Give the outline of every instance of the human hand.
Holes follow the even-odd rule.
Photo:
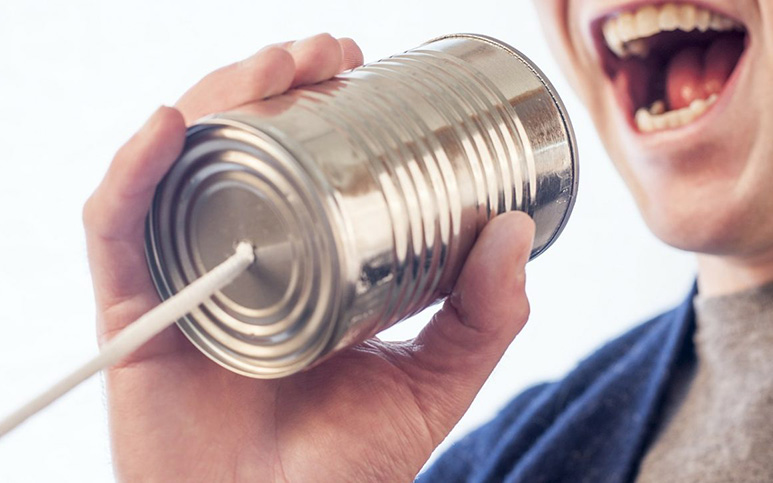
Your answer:
[[[105,372],[115,473],[119,479],[150,481],[411,481],[432,452],[462,416],[508,345],[526,322],[529,307],[524,292],[524,266],[529,256],[534,230],[532,221],[522,213],[507,213],[486,225],[468,258],[450,298],[415,341],[388,344],[374,339],[345,351],[314,368],[280,380],[256,380],[234,374],[211,362],[187,341],[177,327],[169,327],[128,358]],[[362,63],[362,53],[353,41],[320,35],[299,42],[267,47],[248,59],[213,72],[188,91],[173,108],[161,107],[116,155],[104,179],[83,209],[97,309],[99,341],[107,340],[160,302],[148,271],[144,253],[144,222],[156,186],[182,150],[186,124],[208,114],[225,111],[286,91],[290,87],[322,81]]]

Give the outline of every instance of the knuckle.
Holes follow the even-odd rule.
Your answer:
[[[516,309],[515,314],[516,319],[520,321],[524,321],[528,319],[531,312],[531,308],[530,303],[527,298],[524,297],[522,301],[521,300]]]
[[[259,56],[257,61],[248,66],[245,76],[248,80],[247,89],[249,99],[259,99],[279,93],[287,88],[295,73],[295,62],[291,53],[286,49],[275,46],[268,46]]]
[[[249,71],[258,72],[262,75],[268,72],[289,67],[294,68],[294,62],[292,54],[286,49],[278,46],[268,46],[255,56],[256,61],[246,64]]]
[[[354,40],[350,38],[343,38],[339,40],[339,41],[346,54],[353,60],[359,61],[361,64],[363,56],[362,50],[358,43]]]
[[[274,45],[270,45],[262,49],[251,57],[239,63],[241,74],[245,71],[252,74],[266,75],[266,73],[282,68],[287,65],[292,65],[294,61],[291,53],[286,49],[282,47]]]
[[[84,227],[87,231],[91,229],[96,225],[98,206],[96,199],[96,192],[88,198],[84,204],[81,212],[81,216],[82,222]]]
[[[300,59],[302,63],[311,61],[316,65],[322,65],[339,60],[342,54],[341,45],[336,38],[328,33],[322,33],[297,43],[289,50]]]
[[[321,33],[316,36],[314,40],[321,47],[325,49],[336,49],[340,48],[337,39],[329,33]]]
[[[513,283],[509,289],[509,296],[507,296],[508,301],[504,310],[507,318],[523,322],[529,319],[531,309],[530,303],[525,288],[525,280],[526,278],[524,273],[521,273],[514,278]]]
[[[526,298],[525,287],[526,289],[526,275],[524,271],[520,271],[514,278],[513,283],[514,290],[519,295],[517,296],[522,298]]]

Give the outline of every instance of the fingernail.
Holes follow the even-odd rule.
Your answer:
[[[535,225],[533,221],[527,214],[520,212],[509,212],[498,216],[496,221],[501,226],[495,227],[503,231],[499,236],[490,237],[492,258],[498,259],[498,256],[492,255],[495,253],[499,254],[512,249],[512,244],[515,242],[522,244],[519,251],[521,255],[516,259],[517,269],[522,270],[529,259],[533,249]],[[493,259],[491,263],[496,263]]]

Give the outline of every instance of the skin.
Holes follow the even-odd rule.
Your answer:
[[[167,330],[106,374],[115,474],[122,480],[184,481],[410,481],[468,407],[488,375],[528,318],[523,271],[533,236],[533,225],[526,215],[512,213],[498,217],[486,226],[468,259],[450,299],[416,340],[394,345],[370,340],[305,373],[277,381],[258,381],[237,376],[212,363],[189,344],[174,327]],[[773,178],[773,144],[768,140],[773,124],[773,93],[768,86],[773,73],[773,3],[753,0],[708,0],[705,5],[743,21],[752,39],[732,91],[702,120],[679,130],[642,135],[631,128],[616,99],[590,40],[589,25],[594,18],[627,5],[619,0],[541,0],[535,2],[549,40],[568,77],[587,106],[606,147],[651,230],[666,243],[698,254],[700,291],[706,295],[730,293],[773,280],[773,224],[766,221],[773,204],[767,180]],[[146,269],[142,247],[143,223],[155,186],[180,151],[186,123],[207,114],[227,110],[298,86],[323,80],[362,61],[355,43],[322,35],[307,40],[266,48],[247,60],[216,71],[191,88],[173,108],[162,107],[117,154],[106,177],[85,207],[84,217],[98,310],[100,339],[105,340],[159,302]]]
[[[183,337],[177,327],[170,327],[105,374],[114,467],[119,481],[411,481],[436,447],[459,420],[502,355],[528,319],[529,307],[524,290],[524,266],[530,253],[534,230],[533,222],[523,213],[510,213],[493,219],[482,231],[451,294],[440,311],[414,341],[385,344],[374,339],[345,352],[311,370],[284,379],[267,381],[250,379],[232,373],[209,361]],[[193,86],[174,107],[160,107],[140,130],[118,151],[105,177],[84,208],[84,221],[97,306],[99,339],[103,342],[159,303],[143,258],[144,221],[156,185],[182,150],[186,124],[209,113],[224,111],[282,92],[293,86],[315,83],[362,63],[362,54],[354,42],[323,34],[303,41],[267,47],[250,58],[215,71]]]
[[[773,146],[769,135],[773,127],[773,96],[769,80],[773,74],[773,3],[759,0],[705,0],[702,5],[742,21],[749,33],[750,43],[732,85],[714,109],[700,120],[681,129],[647,135],[638,134],[629,124],[614,94],[590,39],[590,23],[599,16],[625,8],[631,2],[616,0],[541,0],[535,2],[549,41],[563,68],[586,105],[609,154],[631,192],[648,226],[663,241],[675,247],[697,253],[699,269],[699,288],[703,295],[721,295],[757,286],[773,279],[773,223],[768,222],[773,205],[769,181],[773,176]],[[659,3],[645,0],[635,4]]]

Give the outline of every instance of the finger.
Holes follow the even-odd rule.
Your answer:
[[[186,122],[190,123],[207,115],[232,109],[244,104],[282,93],[291,87],[296,71],[293,57],[287,49],[274,45],[263,49],[247,59],[221,68],[209,74],[190,89],[177,101],[176,107],[182,112]]]
[[[295,73],[292,86],[312,84],[326,80],[341,72],[344,60],[344,53],[341,44],[328,33],[316,35],[293,43],[287,48],[293,57],[295,64]]]
[[[149,283],[143,249],[144,223],[156,186],[182,150],[185,136],[185,124],[181,115],[175,108],[163,107],[157,110],[140,130],[118,151],[102,182],[84,206],[83,217],[91,263],[94,284],[97,289],[97,302],[103,306],[119,299],[124,299],[145,290]]]
[[[363,54],[360,48],[356,42],[350,38],[340,38],[338,41],[342,51],[342,64],[339,71],[340,72],[352,69],[361,66],[364,60]]]
[[[358,67],[362,65],[364,60],[363,54],[359,46],[353,39],[344,37],[337,40],[342,53],[341,57],[342,62],[335,74]],[[286,42],[280,43],[274,45],[284,48],[289,49],[298,41],[290,41]],[[328,34],[320,34],[323,36],[328,36]]]
[[[434,424],[436,436],[442,440],[468,407],[509,345],[528,320],[529,306],[525,293],[525,265],[530,255],[534,234],[534,223],[528,216],[519,212],[511,212],[497,217],[487,224],[467,259],[452,294],[441,309],[415,340],[415,347],[407,370],[411,373],[419,403],[428,411],[428,420]]]
[[[84,217],[87,233],[113,239],[129,239],[138,234],[142,234],[144,219],[156,186],[182,150],[185,134],[185,124],[179,112],[174,108],[160,107],[145,124],[116,154],[103,180],[84,207]]]

